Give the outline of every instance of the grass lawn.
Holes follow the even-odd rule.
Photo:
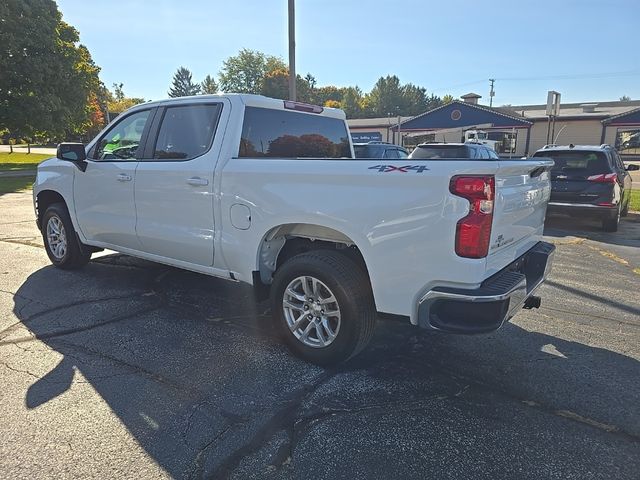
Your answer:
[[[629,209],[635,211],[640,211],[640,189],[633,189],[631,192],[631,197]]]
[[[35,176],[22,176],[18,177],[10,177],[0,178],[0,195],[8,193],[17,192],[31,189],[33,184],[35,180]]]
[[[11,170],[35,170],[38,164],[45,159],[49,158],[52,156],[50,155],[30,153],[32,154],[13,152],[15,153],[4,152],[0,152],[0,170],[4,171]]]

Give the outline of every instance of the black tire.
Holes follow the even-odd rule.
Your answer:
[[[616,232],[618,229],[621,213],[620,205],[618,207],[614,215],[603,218],[602,223],[602,229],[606,232]]]
[[[630,202],[630,197],[625,206],[622,210],[620,215],[622,216],[620,217],[625,217],[628,215]]]
[[[272,311],[276,327],[293,353],[305,360],[318,365],[327,366],[345,361],[359,353],[368,343],[373,335],[376,319],[376,311],[368,277],[357,264],[347,257],[337,252],[329,250],[318,250],[297,255],[288,260],[276,271],[271,291]],[[288,324],[283,303],[285,291],[290,284],[303,276],[309,276],[318,280],[329,289],[324,291],[332,294],[336,301],[331,303],[340,311],[340,323],[333,340],[326,346],[309,346],[295,336]],[[306,327],[313,322],[306,320],[302,320],[307,322]]]
[[[41,229],[46,252],[53,265],[62,269],[77,269],[82,267],[88,263],[91,257],[91,253],[89,249],[80,243],[72,223],[66,206],[62,203],[55,203],[48,207],[43,216]],[[56,239],[50,239],[48,232],[50,222],[58,227],[61,225],[66,245],[64,252],[58,251],[53,243]]]

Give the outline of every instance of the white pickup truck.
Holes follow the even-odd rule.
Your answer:
[[[538,307],[540,299],[532,293],[546,279],[555,247],[541,240],[550,187],[551,160],[540,158],[524,160],[455,160],[355,159],[343,111],[250,95],[222,95],[189,97],[141,104],[120,115],[88,145],[61,143],[56,157],[40,163],[33,192],[36,216],[50,260],[57,268],[81,268],[99,249],[108,249],[209,275],[254,285],[260,299],[270,294],[275,324],[294,353],[309,361],[324,365],[342,361],[358,353],[369,342],[378,312],[405,317],[414,325],[454,333],[481,333],[495,330],[522,308]]]

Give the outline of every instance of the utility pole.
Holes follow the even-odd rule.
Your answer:
[[[288,0],[288,20],[289,52],[289,96],[291,101],[296,101],[296,82],[295,59],[295,0]]]
[[[495,79],[489,79],[490,83],[490,92],[489,97],[490,95],[490,107],[492,107],[493,98],[495,94],[494,89],[494,85]]]

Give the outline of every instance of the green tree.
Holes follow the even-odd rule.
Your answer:
[[[446,104],[450,103],[454,101],[454,97],[452,95],[448,94],[444,95],[441,100],[442,104]]]
[[[304,78],[304,79],[307,83],[312,91],[313,90],[317,87],[316,86],[317,82],[314,76],[309,73],[307,73],[307,74]]]
[[[439,97],[433,94],[431,94],[426,100],[426,108],[427,109],[422,112],[418,112],[418,114],[420,113],[424,113],[424,111],[428,111],[441,106],[444,104],[443,100]]]
[[[618,99],[622,102],[627,102],[631,101],[631,98],[629,96],[625,95],[624,95]]]
[[[424,87],[419,87],[410,83],[404,85],[402,88],[402,96],[403,96],[401,108],[401,115],[406,116],[415,116],[428,110],[430,102]]]
[[[266,72],[262,81],[261,94],[272,98],[289,99],[289,71],[287,67],[277,67],[274,69]],[[297,94],[296,99],[299,102],[314,103],[314,90],[309,81],[309,77],[314,78],[309,74],[304,78],[297,74],[296,81]]]
[[[289,72],[287,68],[277,68],[266,73],[262,80],[262,86],[260,92],[261,94],[271,98],[288,99],[289,97]]]
[[[316,91],[315,86],[316,80],[311,74],[307,74],[304,78],[299,75],[296,76],[296,101],[303,102],[313,104],[320,104],[316,98]]]
[[[119,83],[113,83],[114,92],[113,95],[115,101],[122,101],[125,97],[123,89],[123,83],[117,84]]]
[[[347,118],[360,118],[363,113],[363,97],[362,92],[359,87],[349,87],[345,89],[340,104],[341,108],[345,111]]]
[[[202,94],[216,94],[218,91],[218,85],[212,76],[208,74],[200,85]]]
[[[362,103],[364,107],[363,115],[370,117],[405,116],[414,116],[442,105],[442,99],[434,94],[428,95],[425,88],[410,83],[402,85],[398,77],[394,76],[381,77],[376,83],[370,93],[366,95]]]
[[[113,83],[114,92],[112,93],[105,88],[106,103],[108,108],[108,112],[113,113],[121,113],[135,105],[146,102],[144,98],[132,97],[127,97],[124,92],[123,83]]]
[[[282,59],[274,56],[265,55],[264,53],[248,49],[242,49],[236,56],[232,56],[223,62],[223,66],[219,76],[220,89],[225,92],[230,93],[252,93],[257,94],[261,92],[263,88],[263,81],[266,74],[273,71],[287,68]]]
[[[346,89],[337,87],[332,85],[321,87],[314,89],[314,96],[313,103],[320,105],[324,105],[328,101],[334,101],[341,102]]]
[[[380,77],[368,95],[367,94],[366,110],[365,114],[370,117],[385,117],[389,115],[402,115],[404,107],[404,93],[398,76],[388,76],[384,77]]]
[[[36,136],[60,138],[69,132],[77,133],[87,128],[95,111],[95,102],[90,101],[92,93],[100,91],[101,83],[98,77],[99,69],[92,60],[88,50],[82,45],[78,44],[79,38],[78,32],[64,21],[53,0],[3,0],[0,5],[0,130],[7,129],[13,138],[20,137],[32,138]]]
[[[169,97],[179,97],[195,95],[199,94],[201,88],[199,84],[192,81],[192,73],[187,68],[180,66],[175,74],[172,81],[172,85],[168,93]]]

